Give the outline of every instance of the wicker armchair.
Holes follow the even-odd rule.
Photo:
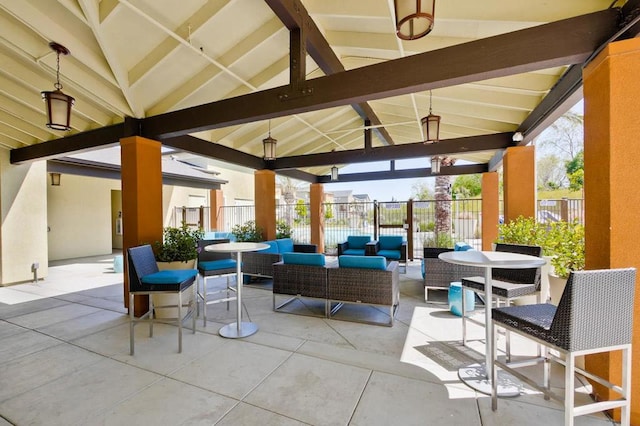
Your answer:
[[[565,403],[565,425],[573,425],[573,417],[621,407],[621,425],[630,425],[631,367],[631,348],[633,325],[635,278],[636,272],[634,268],[571,272],[559,305],[541,304],[494,308],[492,312],[493,326],[497,325],[536,341],[545,346],[544,357],[535,361],[544,363],[544,382],[541,386],[514,369],[518,365],[499,362],[494,351],[493,374],[495,378],[495,366],[500,367],[545,393],[545,399],[553,398]],[[586,373],[575,366],[575,358],[581,355],[622,350],[622,383],[617,387],[604,378],[594,378],[592,372]],[[606,387],[615,390],[621,397],[615,400],[596,402],[575,407],[574,394],[574,373],[584,375]],[[551,392],[549,378],[551,360],[564,364],[566,369],[564,398]],[[496,380],[493,380],[492,408],[497,409]],[[554,349],[564,356],[564,361],[549,353],[547,349]],[[521,366],[531,366],[531,360],[525,360]]]
[[[428,301],[428,289],[448,289],[451,282],[457,281],[461,281],[463,277],[473,276],[484,273],[483,269],[477,267],[455,264],[443,261],[438,258],[439,254],[454,250],[449,248],[440,248],[424,247],[423,252],[422,270],[425,290],[425,301]]]
[[[309,298],[322,300],[325,304],[325,309],[322,316],[325,317],[329,314],[326,307],[327,291],[327,269],[324,254],[294,253],[287,253],[283,255],[283,260],[273,264],[273,311],[279,311],[293,301],[299,298]],[[284,302],[276,305],[277,295],[291,296]]]
[[[328,298],[329,317],[331,318],[344,303],[366,304],[383,306],[389,308],[389,322],[382,325],[393,326],[395,314],[399,305],[399,265],[397,261],[392,261],[387,264],[386,269],[370,269],[345,267],[327,268],[328,286]],[[331,302],[337,302],[336,307],[331,307]],[[380,256],[382,260],[386,262],[385,258]]]

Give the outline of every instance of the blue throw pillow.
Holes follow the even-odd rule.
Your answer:
[[[258,253],[275,253],[275,254],[279,253],[279,251],[278,246],[276,241],[271,240],[269,241],[264,241],[261,243],[269,245],[269,248],[262,250],[258,251]]]
[[[292,252],[294,251],[294,244],[292,239],[290,238],[284,238],[282,239],[277,239],[276,242],[278,247],[279,253],[283,253]]]
[[[339,267],[350,268],[373,269],[386,270],[386,261],[385,257],[381,256],[357,256],[343,255],[339,257]]]
[[[454,251],[464,251],[473,250],[473,247],[468,244],[469,243],[463,242],[458,242],[456,243],[455,244]]]
[[[348,245],[350,249],[364,249],[367,243],[371,241],[371,237],[369,236],[348,236],[347,239]]]
[[[320,253],[300,253],[288,252],[282,254],[283,262],[286,264],[292,264],[314,266],[325,266],[325,258],[324,254]]]
[[[403,236],[380,236],[378,242],[379,240],[380,250],[399,250],[402,245],[403,241]]]

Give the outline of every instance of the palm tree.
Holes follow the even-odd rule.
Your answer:
[[[436,241],[445,241],[451,239],[452,231],[452,226],[451,209],[452,205],[451,188],[451,176],[447,175],[437,175],[435,182],[435,227]],[[441,166],[451,166],[455,163],[455,159],[447,157],[441,157]]]

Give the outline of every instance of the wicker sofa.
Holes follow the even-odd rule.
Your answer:
[[[328,316],[327,306],[326,302],[327,296],[327,267],[324,254],[320,253],[283,253],[282,260],[273,264],[273,307],[274,311],[279,311],[294,300],[300,298],[308,298],[322,300],[324,303],[324,310],[321,315],[324,317]],[[284,302],[277,304],[277,296],[288,296]]]
[[[388,262],[384,256],[346,256],[339,256],[339,267],[327,269],[327,289],[328,311],[330,319],[345,303],[352,304],[363,304],[383,306],[389,309],[389,322],[382,325],[393,326],[395,314],[399,305],[399,265],[397,261]]]
[[[242,272],[247,275],[257,277],[273,277],[273,264],[282,260],[282,254],[287,252],[308,253],[317,253],[317,245],[313,244],[296,244],[289,238],[272,240],[262,242],[269,245],[269,249],[255,252],[247,252],[242,255]]]
[[[425,247],[423,250],[422,273],[424,281],[425,293],[425,301],[428,301],[428,289],[448,289],[451,282],[457,281],[461,281],[463,277],[475,276],[484,274],[483,268],[454,264],[443,261],[438,258],[439,254],[454,250],[450,248],[439,248]]]

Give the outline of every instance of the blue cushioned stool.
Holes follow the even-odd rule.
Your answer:
[[[462,316],[462,287],[461,282],[451,282],[450,285],[448,295],[449,308],[451,312],[455,315]],[[475,301],[474,292],[469,289],[465,289],[465,311],[473,311],[475,308]]]
[[[203,326],[206,327],[207,323],[207,306],[223,302],[227,302],[227,310],[229,310],[229,302],[237,299],[236,293],[237,288],[231,286],[230,277],[237,277],[237,264],[236,260],[232,258],[231,253],[216,253],[205,250],[205,246],[223,243],[228,243],[229,239],[215,239],[213,240],[202,240],[198,241],[198,266],[197,264],[199,279],[197,285],[197,314],[199,315],[200,300],[202,301],[203,321]],[[220,277],[226,277],[226,286],[213,289],[207,287],[207,281],[212,278],[218,278]]]

